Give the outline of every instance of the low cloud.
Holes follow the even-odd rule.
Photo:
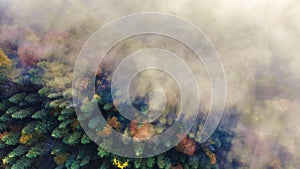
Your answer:
[[[110,1],[98,1],[94,0],[82,1],[37,1],[31,0],[25,1],[17,0],[10,1],[6,0],[0,2],[0,9],[3,9],[1,18],[0,35],[1,47],[9,47],[14,46],[20,49],[20,57],[27,48],[34,49],[37,44],[39,50],[31,50],[38,58],[55,51],[60,51],[58,59],[62,62],[71,61],[70,67],[72,67],[80,49],[89,36],[99,28],[113,19],[135,12],[147,12],[152,11],[170,13],[184,18],[192,22],[202,30],[214,44],[224,66],[227,82],[227,94],[226,113],[237,113],[240,117],[235,130],[237,134],[233,141],[233,146],[228,158],[241,160],[244,164],[244,168],[261,168],[272,165],[278,165],[284,168],[298,168],[300,159],[299,149],[300,130],[298,126],[300,118],[300,89],[300,71],[299,67],[300,59],[300,23],[298,19],[300,15],[300,2],[295,0],[278,0],[274,1],[268,0],[240,1],[236,0],[222,1],[218,0],[210,1],[174,1],[168,0],[164,1],[126,2],[114,0]],[[64,33],[74,31],[76,35],[71,35],[73,39],[60,46],[52,42],[42,43],[47,33],[53,31]],[[209,100],[211,94],[204,92],[202,100]],[[202,81],[206,81],[203,88],[208,89],[207,78],[204,74]],[[203,109],[207,109],[207,102],[203,102]],[[235,112],[229,112],[232,107],[236,107]],[[114,61],[108,60],[108,64]]]

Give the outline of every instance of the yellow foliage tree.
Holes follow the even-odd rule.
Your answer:
[[[60,154],[54,157],[54,160],[57,165],[60,165],[65,163],[69,157],[70,154],[68,153],[63,153],[65,154]]]
[[[0,66],[1,70],[3,67],[5,69],[13,67],[12,66],[12,62],[3,51],[0,47]]]
[[[211,164],[216,164],[217,161],[216,156],[215,154],[210,151],[206,148],[205,147],[205,152],[206,154],[210,159]]]
[[[126,168],[128,165],[128,161],[124,162],[122,162],[115,157],[113,160],[113,163],[117,168],[122,169]]]
[[[28,143],[29,140],[32,139],[33,135],[32,137],[32,134],[22,134],[19,141],[21,144],[25,144]]]

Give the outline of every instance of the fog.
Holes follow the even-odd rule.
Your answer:
[[[223,1],[219,0],[207,1],[185,0],[173,1],[169,0],[161,1],[119,1],[115,0],[107,1],[90,0],[84,1],[59,0],[41,1],[27,0],[26,2],[19,0],[0,0],[0,7],[1,11],[0,40],[3,44],[13,44],[25,50],[27,46],[37,45],[39,50],[33,50],[38,57],[52,57],[50,53],[57,53],[57,61],[68,65],[71,69],[84,42],[97,30],[106,23],[112,20],[125,15],[138,12],[163,12],[179,16],[193,23],[203,31],[215,46],[224,67],[227,86],[227,95],[224,117],[228,116],[232,113],[237,113],[239,117],[237,126],[233,129],[236,133],[228,159],[238,159],[245,164],[243,168],[266,168],[266,165],[281,166],[285,168],[297,168],[300,164],[300,127],[298,127],[300,119],[300,56],[300,1],[292,0],[261,0],[245,1],[233,0]],[[66,32],[74,28],[77,33],[76,37],[71,41],[68,47],[45,41],[45,34],[50,31],[60,32],[59,36],[64,36],[62,32]],[[211,96],[204,91],[202,97],[204,101],[203,110],[207,105],[207,101]],[[223,127],[230,126],[230,119],[222,122]],[[24,32],[31,32],[32,36],[24,37]],[[208,88],[207,82],[203,82],[203,90]],[[36,44],[34,38],[35,33],[37,37]]]

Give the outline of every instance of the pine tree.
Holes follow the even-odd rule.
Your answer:
[[[45,153],[44,146],[42,143],[39,143],[31,147],[26,155],[27,158],[33,159],[44,154]]]
[[[16,163],[12,165],[11,169],[24,169],[29,168],[34,161],[34,159],[30,158],[25,157],[27,156],[22,156]]]
[[[41,109],[43,110],[40,110],[34,113],[31,117],[34,119],[40,119],[41,120],[47,117],[48,114],[45,109]]]
[[[34,110],[33,108],[26,108],[21,110],[20,110],[12,114],[11,117],[15,119],[23,119],[30,116]]]
[[[71,133],[64,137],[63,142],[66,144],[71,145],[75,145],[79,143],[82,136],[82,133],[78,131],[74,131],[76,132]]]
[[[96,93],[93,97],[83,101],[83,104],[72,104],[71,85],[66,79],[70,79],[70,74],[64,72],[65,65],[55,63],[55,64],[45,61],[33,66],[28,67],[22,71],[20,76],[12,81],[7,78],[0,79],[0,88],[2,91],[2,86],[8,84],[15,86],[19,90],[11,90],[9,94],[0,94],[0,155],[3,165],[7,168],[22,169],[33,168],[32,164],[39,165],[44,158],[54,158],[50,161],[57,169],[64,168],[70,169],[85,168],[113,168],[112,161],[115,156],[91,141],[88,135],[84,133],[77,118],[84,120],[90,129],[96,129],[100,132],[107,124],[102,124],[100,118],[94,114],[95,106],[99,106],[99,108],[105,112],[104,116],[108,122],[114,116],[122,122],[128,123],[124,118],[120,117],[118,112],[114,108],[111,98],[110,88],[105,86],[109,81],[106,73],[97,76],[97,84],[100,80],[101,87],[97,88]],[[187,156],[177,152],[176,149],[172,149],[168,152],[157,156],[141,159],[129,159],[127,168],[145,168],[149,169],[154,168],[168,169],[180,163],[186,168],[218,168],[218,163],[211,165],[211,159],[205,154],[204,147],[211,151],[224,148],[228,151],[230,147],[232,135],[218,129],[217,134],[213,135],[212,140],[202,145],[194,156]],[[102,138],[102,147],[109,147],[114,146],[112,140],[108,138]],[[140,145],[133,150],[139,155],[143,154],[144,149],[152,147],[144,147]],[[79,108],[82,113],[77,117],[74,108],[75,107]],[[120,128],[121,133],[123,129],[130,132],[130,128],[125,125]],[[172,120],[166,117],[165,122],[171,124]],[[217,153],[218,157],[223,157],[226,159],[222,153]],[[163,144],[167,146],[171,144],[166,141]],[[63,83],[60,79],[64,79]]]
[[[99,146],[97,150],[98,150],[98,156],[101,158],[108,157],[109,155],[109,154],[106,150]]]
[[[147,163],[148,168],[153,168],[153,167],[155,164],[155,158],[154,157],[150,157],[145,160],[147,160],[146,165]]]
[[[66,128],[62,128],[56,127],[52,132],[51,136],[58,139],[62,138],[70,131]]]
[[[82,138],[81,139],[81,144],[85,145],[91,143],[91,141],[87,134],[83,134]]]
[[[11,103],[18,104],[23,101],[24,101],[25,97],[26,97],[26,93],[19,93],[9,98],[9,100]]]
[[[11,133],[2,137],[2,141],[6,142],[5,143],[5,144],[10,145],[17,145],[19,143],[20,133]]]
[[[26,149],[28,148],[23,145],[20,145],[18,146],[14,149],[8,154],[8,157],[12,158],[20,156],[24,154],[29,150]]]
[[[163,169],[165,165],[164,155],[159,155],[157,158],[157,166],[161,169]]]

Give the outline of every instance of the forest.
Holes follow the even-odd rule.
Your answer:
[[[300,34],[299,29],[300,1],[291,0],[242,2],[237,0],[222,2],[217,0],[207,1],[184,0],[175,2],[171,0],[142,2],[90,0],[86,1],[60,1],[10,0],[1,0],[0,6],[0,168],[7,169],[157,169],[297,169],[300,165],[300,130],[299,126],[300,112],[299,40]],[[134,140],[147,139],[162,133],[173,125],[177,100],[166,109],[166,113],[154,122],[140,123],[126,119],[115,104],[119,101],[112,99],[120,94],[111,92],[113,71],[123,58],[140,49],[157,47],[179,51],[180,56],[188,61],[188,65],[200,72],[198,76],[202,91],[199,115],[189,133],[185,135],[174,135],[175,140],[181,138],[179,142],[173,146],[168,139],[156,143],[169,150],[163,153],[142,158],[147,151],[158,149],[149,145],[137,144],[133,147],[124,146],[124,149],[134,153],[137,158],[124,157],[108,150],[118,145],[130,145],[127,139],[117,144],[111,137],[115,131]],[[96,72],[88,72],[84,77],[77,77],[74,84],[74,66],[79,55],[88,39],[103,26],[118,18],[133,14],[150,11],[159,12],[184,18],[199,28],[213,44],[225,71],[226,81],[226,101],[222,118],[216,129],[209,139],[202,143],[199,136],[208,112],[211,96],[207,90],[210,86],[206,70],[194,62],[192,52],[186,52],[184,45],[168,37],[157,35],[134,36],[115,46],[107,52],[104,61]],[[133,106],[138,110],[148,110],[147,99],[137,96],[133,101]],[[133,79],[136,88],[144,95],[147,82],[154,79]],[[80,93],[74,93],[74,86],[78,92],[93,89],[94,94],[75,103],[74,100],[81,97]],[[100,109],[106,122],[102,123],[95,113],[96,109]],[[155,73],[153,78],[165,77]],[[165,78],[162,82],[175,82]],[[91,76],[95,77],[94,81],[87,77]],[[109,34],[113,39],[116,34]],[[86,130],[93,132],[87,134]],[[159,24],[158,29],[163,27]]]
[[[115,155],[110,153],[90,140],[78,121],[74,108],[76,106],[84,113],[89,128],[94,129],[99,121],[94,118],[90,118],[94,108],[92,102],[97,104],[100,109],[104,111],[107,124],[117,131],[126,132],[132,137],[141,138],[146,138],[164,129],[150,123],[142,124],[126,121],[113,106],[109,85],[110,71],[102,70],[96,75],[96,82],[89,82],[82,78],[81,84],[75,84],[80,88],[86,88],[90,85],[96,85],[96,93],[90,101],[84,101],[82,105],[73,105],[70,79],[72,72],[68,72],[68,65],[51,60],[56,57],[50,52],[48,58],[40,58],[38,45],[43,42],[45,46],[62,45],[68,43],[67,37],[73,40],[71,32],[49,32],[42,38],[33,32],[24,32],[24,38],[28,42],[25,46],[17,47],[8,40],[1,44],[0,57],[1,78],[0,85],[1,89],[0,106],[0,144],[1,168],[23,169],[28,168],[53,168],[57,169],[66,168],[70,169],[89,168],[109,169],[114,168],[148,168],[171,169],[189,168],[193,169],[204,168],[210,169],[225,168],[235,168],[239,166],[239,162],[235,160],[226,161],[226,153],[231,149],[231,142],[234,132],[226,131],[219,127],[212,137],[205,144],[200,144],[194,139],[198,129],[198,126],[175,147],[160,155],[146,158],[128,158]],[[99,137],[108,138],[104,140],[106,146],[114,146],[108,136],[112,133],[108,127],[102,127]],[[173,124],[165,116],[159,123],[165,125]],[[143,147],[136,147],[135,152],[139,153],[143,152]]]

